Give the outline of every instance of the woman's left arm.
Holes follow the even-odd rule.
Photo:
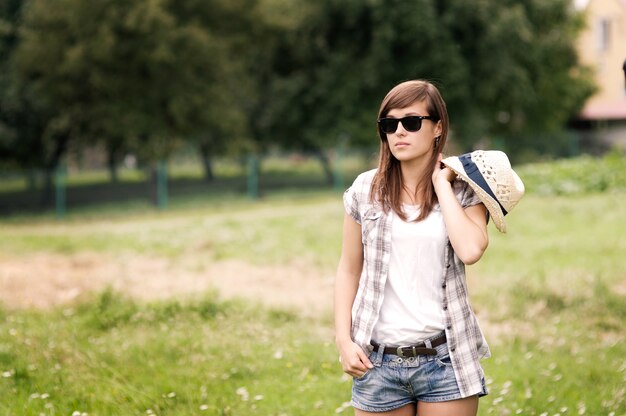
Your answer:
[[[488,245],[487,218],[487,209],[482,203],[463,209],[453,192],[452,183],[456,175],[449,167],[440,168],[441,155],[434,169],[432,179],[435,191],[439,202],[450,241],[455,252],[462,262],[467,265],[475,264],[482,256]]]

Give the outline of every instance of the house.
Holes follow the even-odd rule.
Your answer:
[[[596,83],[598,90],[585,104],[577,119],[576,126],[580,131],[582,143],[600,143],[610,147],[618,147],[626,150],[626,0],[574,0],[575,7],[584,13],[587,23],[586,29],[580,35],[577,47],[581,64],[589,66],[594,70]]]

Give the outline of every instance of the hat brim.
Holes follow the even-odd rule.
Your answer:
[[[450,157],[442,160],[442,163],[456,173],[459,178],[467,182],[487,209],[497,229],[502,233],[506,233],[506,224],[502,210],[497,201],[478,185],[468,177],[461,162],[458,157]]]

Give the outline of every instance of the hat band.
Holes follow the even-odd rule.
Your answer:
[[[474,182],[490,196],[497,202],[505,216],[509,213],[507,211],[503,206],[497,198],[487,183],[477,166],[472,160],[469,154],[463,154],[458,157],[461,162],[466,173],[470,179]]]

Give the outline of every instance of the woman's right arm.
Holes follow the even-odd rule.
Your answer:
[[[334,304],[336,344],[340,354],[340,359],[344,371],[354,377],[362,377],[372,365],[362,348],[351,340],[351,312],[358,288],[359,281],[363,265],[363,247],[361,238],[361,226],[350,215],[345,214],[344,221],[342,250],[337,272],[335,284]]]

